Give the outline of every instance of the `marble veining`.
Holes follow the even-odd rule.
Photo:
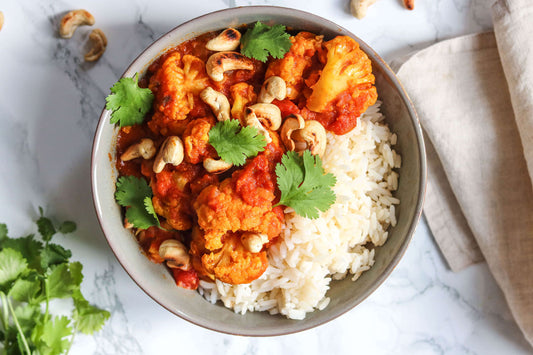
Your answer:
[[[371,7],[365,20],[358,20],[349,15],[349,0],[197,0],[193,2],[181,0],[115,2],[30,0],[22,2],[2,2],[0,8],[6,17],[4,27],[0,32],[0,149],[3,157],[0,172],[0,222],[7,222],[12,236],[28,233],[33,220],[37,218],[37,206],[43,206],[49,215],[58,220],[70,219],[79,222],[76,236],[62,238],[60,242],[73,251],[73,259],[83,262],[85,278],[82,290],[92,302],[109,310],[112,316],[102,331],[94,336],[77,335],[71,354],[159,354],[163,353],[248,354],[252,355],[269,354],[532,354],[533,350],[526,342],[512,318],[501,292],[484,264],[479,264],[458,273],[451,273],[440,253],[423,218],[405,256],[385,283],[359,306],[328,324],[297,334],[272,338],[248,338],[219,334],[193,325],[171,314],[148,297],[129,277],[115,259],[98,225],[92,205],[90,186],[90,153],[93,135],[109,89],[131,62],[146,46],[177,25],[205,13],[230,7],[254,5],[275,5],[298,8],[327,18],[350,30],[369,44],[389,62],[441,40],[491,29],[490,0],[454,0],[416,1],[415,11],[406,11],[399,0],[381,0]],[[74,8],[85,8],[96,16],[95,28],[102,28],[110,43],[102,59],[93,64],[83,62],[90,27],[80,27],[71,40],[58,38],[57,27],[62,14]]]

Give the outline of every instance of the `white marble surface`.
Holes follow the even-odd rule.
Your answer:
[[[248,354],[306,353],[313,354],[527,354],[532,352],[510,315],[503,296],[484,263],[457,273],[450,273],[423,219],[408,251],[388,280],[363,303],[340,318],[318,328],[292,335],[272,338],[251,338],[223,335],[197,327],[164,310],[138,288],[123,270],[111,252],[99,227],[93,209],[90,186],[90,152],[93,134],[109,88],[143,48],[176,25],[210,11],[236,6],[257,5],[278,5],[299,8],[328,18],[349,29],[375,48],[388,61],[443,39],[491,29],[490,0],[417,0],[415,11],[403,10],[399,0],[381,0],[372,7],[364,20],[360,21],[349,15],[348,0],[279,0],[241,0],[87,1],[1,1],[0,9],[5,15],[5,26],[0,32],[0,150],[2,154],[0,173],[0,221],[7,223],[13,237],[30,231],[32,221],[37,218],[37,206],[43,205],[47,213],[58,220],[70,219],[79,222],[76,237],[61,240],[85,266],[84,292],[90,300],[111,311],[112,316],[103,330],[93,337],[77,336],[71,354],[159,354],[163,353]],[[103,58],[94,65],[82,62],[88,28],[83,28],[69,41],[57,38],[57,23],[65,11],[83,7],[94,14],[97,24],[108,36],[109,46]]]

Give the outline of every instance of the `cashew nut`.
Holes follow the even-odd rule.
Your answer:
[[[285,81],[281,77],[277,76],[271,76],[264,82],[258,97],[258,102],[263,103],[271,103],[275,99],[282,100],[286,97],[287,93],[287,89]]]
[[[301,152],[307,149],[314,155],[322,156],[324,153],[326,148],[327,140],[326,132],[323,126],[318,121],[310,120],[305,121],[300,115],[293,115],[290,117],[286,118],[281,129],[281,138],[283,143],[287,149],[292,151]]]
[[[168,136],[162,144],[158,153],[154,161],[153,168],[154,173],[160,173],[164,168],[167,163],[169,163],[175,166],[179,165],[183,161],[184,155],[184,151],[183,144],[181,140],[178,136]]]
[[[403,0],[403,3],[406,9],[411,10],[415,9],[414,8],[414,0]]]
[[[137,143],[132,145],[121,155],[120,159],[123,161],[128,161],[137,158],[141,157],[144,159],[150,159],[154,156],[156,152],[156,148],[153,141],[148,138],[143,138]]]
[[[306,120],[304,128],[297,130],[293,132],[292,137],[296,142],[305,142],[307,147],[300,146],[296,146],[296,151],[300,152],[306,149],[310,150],[313,155],[317,155],[322,156],[325,152],[327,140],[325,128],[318,121],[312,120]]]
[[[4,16],[2,11],[0,11],[0,30],[2,29],[4,22]]]
[[[259,134],[262,134],[265,138],[267,144],[268,144],[272,142],[272,137],[271,139],[270,134],[268,131],[261,123],[259,119],[255,114],[253,111],[248,108],[246,109],[245,122],[246,126],[248,126],[255,127],[258,131]]]
[[[247,70],[251,70],[254,68],[252,60],[239,53],[235,52],[229,52],[225,51],[216,53],[210,56],[206,64],[206,69],[207,73],[211,79],[218,82],[224,80],[224,72],[232,70],[243,69]]]
[[[241,33],[233,28],[228,28],[222,32],[216,37],[212,39],[206,43],[206,49],[213,51],[232,51],[238,48],[240,43]]]
[[[282,120],[281,116],[281,112],[278,106],[270,103],[258,103],[245,108],[246,115],[255,114],[262,125],[266,128],[270,130],[275,131],[279,129],[281,125]]]
[[[91,43],[91,48],[89,52],[84,56],[85,61],[89,61],[90,62],[98,60],[102,56],[106,49],[107,43],[107,39],[104,33],[99,29],[95,29],[89,34],[89,39]]]
[[[369,6],[375,3],[378,0],[351,0],[350,6],[352,15],[359,19],[361,19],[365,17]]]
[[[223,160],[219,159],[206,158],[203,162],[204,167],[207,172],[215,174],[219,174],[224,172],[231,168],[234,165]]]
[[[210,106],[218,121],[224,121],[230,119],[230,104],[226,96],[210,87],[206,87],[200,94],[200,99]]]
[[[295,151],[295,143],[292,137],[292,133],[296,130],[301,129],[305,127],[305,122],[302,116],[298,114],[292,115],[286,118],[281,129],[281,139],[286,149],[291,151]]]
[[[253,253],[257,253],[261,251],[263,247],[269,240],[267,235],[256,233],[246,232],[241,235],[241,241],[245,249]]]
[[[173,239],[167,239],[160,244],[159,250],[159,254],[162,258],[166,260],[168,267],[173,268],[178,268],[184,270],[189,270],[191,267],[190,256],[186,248],[180,241]]]
[[[92,25],[96,22],[92,14],[85,10],[80,9],[71,11],[62,18],[60,22],[59,33],[62,38],[71,38],[77,28],[82,25]]]

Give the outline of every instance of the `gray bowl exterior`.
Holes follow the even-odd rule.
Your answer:
[[[101,115],[95,136],[92,155],[92,184],[94,204],[101,227],[115,255],[126,271],[139,286],[158,303],[179,317],[206,328],[226,333],[250,336],[268,336],[292,333],[315,327],[335,318],[356,306],[374,291],[388,276],[397,264],[407,248],[421,214],[426,181],[426,160],[422,132],[413,105],[392,71],[384,61],[366,44],[347,30],[329,21],[315,15],[292,9],[270,6],[250,6],[219,11],[202,16],[179,26],[163,36],[142,53],[122,75],[130,78],[137,72],[142,73],[160,54],[182,42],[207,32],[258,21],[270,24],[280,23],[294,29],[310,31],[330,38],[336,35],[347,35],[356,39],[362,48],[372,60],[379,100],[383,102],[381,108],[391,129],[399,137],[395,149],[403,156],[397,195],[401,202],[396,211],[398,223],[394,228],[390,228],[388,240],[384,246],[377,248],[374,266],[355,282],[348,277],[341,281],[333,282],[327,296],[331,298],[330,304],[323,310],[309,313],[304,320],[291,320],[279,315],[273,316],[265,312],[250,312],[244,315],[237,314],[220,304],[211,305],[196,292],[177,287],[168,271],[161,265],[154,264],[143,254],[131,232],[123,228],[121,210],[114,200],[115,184],[117,173],[114,165],[117,128],[109,124],[110,112],[105,109]]]

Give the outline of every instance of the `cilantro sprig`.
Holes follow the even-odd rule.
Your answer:
[[[231,120],[221,121],[209,130],[209,142],[215,149],[222,160],[240,167],[245,163],[247,158],[256,156],[258,152],[263,151],[267,143],[265,138],[256,128],[251,126],[241,127],[238,120],[230,119]]]
[[[336,179],[334,175],[330,173],[325,174],[320,156],[312,155],[307,149],[301,156],[297,153],[293,151],[288,151],[283,155],[281,163],[277,163],[276,170],[277,180],[278,186],[281,192],[281,197],[278,205],[285,205],[293,208],[297,214],[313,219],[319,216],[318,211],[326,211],[335,201],[336,197],[332,187],[336,184]]]
[[[286,31],[285,26],[278,24],[271,26],[266,25],[259,21],[255,23],[254,28],[249,28],[242,37],[242,41],[241,54],[242,54],[250,58],[254,58],[265,63],[267,61],[269,54],[274,58],[280,59],[288,52],[292,44],[290,40],[290,36]]]
[[[152,190],[146,181],[142,178],[138,178],[134,176],[122,176],[117,180],[116,185],[115,199],[117,200],[118,204],[124,207],[127,207],[126,214],[126,218],[135,228],[146,229],[152,226],[161,226],[151,200],[153,194]]]
[[[142,123],[145,115],[150,110],[154,97],[152,91],[148,88],[140,88],[138,84],[138,73],[132,78],[122,78],[114,84],[111,89],[111,94],[106,97],[106,109],[111,110],[111,116],[110,123],[114,124],[118,122],[121,127],[125,126],[129,126]]]
[[[83,278],[81,262],[70,262],[71,251],[50,241],[59,230],[62,234],[73,233],[76,229],[75,223],[70,221],[64,222],[56,228],[50,219],[43,216],[42,208],[39,208],[41,216],[36,222],[41,241],[33,234],[19,238],[9,238],[6,224],[0,224],[0,322],[0,338],[3,342],[3,349],[8,354],[63,354],[69,351],[76,332],[91,334],[101,329],[111,313],[90,304],[81,293],[80,285]],[[71,316],[64,316],[53,315],[50,310],[50,303],[59,298],[72,298],[74,307]]]

